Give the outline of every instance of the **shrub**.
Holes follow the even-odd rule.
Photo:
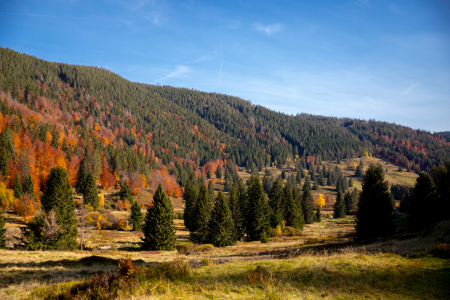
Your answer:
[[[146,275],[150,277],[160,278],[163,277],[173,280],[177,280],[185,278],[191,274],[191,268],[188,262],[181,259],[176,259],[175,261],[162,263],[155,267],[151,267],[146,269]]]
[[[265,232],[264,231],[261,237],[261,242],[263,243],[267,243],[269,242],[269,238]]]
[[[91,216],[89,215],[85,217],[84,220],[86,222],[93,222],[93,220]]]
[[[441,243],[443,244],[439,244],[432,250],[432,254],[433,253],[437,256],[443,257],[450,258],[450,244],[448,243]]]
[[[212,251],[215,247],[211,244],[202,244],[204,245],[200,245],[196,247],[195,246],[195,251],[200,252],[207,252]]]
[[[283,235],[288,236],[300,236],[302,233],[302,231],[293,227],[286,226],[282,232]]]
[[[183,254],[187,255],[190,254],[193,249],[193,248],[192,244],[179,244],[175,246],[175,247],[179,254]]]
[[[184,213],[178,213],[178,219],[184,219]]]
[[[106,200],[105,201],[104,208],[107,209],[107,210],[112,208],[111,202]]]
[[[106,221],[101,224],[101,229],[106,230],[115,230],[116,228],[116,227],[113,223]]]

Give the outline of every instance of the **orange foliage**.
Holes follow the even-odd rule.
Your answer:
[[[14,205],[14,209],[17,214],[24,217],[32,216],[35,214],[36,210],[35,204],[31,196],[27,194],[25,194],[19,199],[15,199]]]
[[[124,227],[124,222],[123,218],[121,218],[118,223],[118,225],[119,229],[123,229]]]
[[[119,210],[123,210],[123,208],[124,206],[122,201],[120,200],[118,200],[117,203],[117,209]]]

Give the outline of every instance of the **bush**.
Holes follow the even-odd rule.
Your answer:
[[[93,222],[93,218],[89,215],[85,217],[84,220],[86,222]]]
[[[450,258],[450,244],[448,243],[441,243],[443,244],[438,244],[431,252],[437,256],[443,257]]]
[[[112,207],[111,202],[106,200],[105,199],[104,208],[107,209],[111,209]]]
[[[261,242],[263,243],[267,243],[269,242],[269,238],[267,234],[264,232],[261,237]]]
[[[184,219],[184,213],[178,213],[178,219]]]
[[[302,233],[302,231],[293,227],[286,226],[283,231],[282,230],[283,235],[288,236],[300,236]]]
[[[181,259],[176,259],[175,261],[162,263],[155,267],[147,268],[145,273],[150,277],[160,278],[163,277],[173,280],[183,279],[191,274],[191,268],[188,262]]]
[[[195,251],[200,252],[207,252],[212,251],[215,247],[211,244],[202,244],[204,245],[200,245],[196,247],[195,246]]]
[[[193,249],[193,245],[191,244],[179,244],[175,246],[175,247],[179,254],[183,254],[187,255],[190,254]]]
[[[115,230],[116,228],[114,224],[110,222],[106,221],[101,224],[101,229],[104,230]]]

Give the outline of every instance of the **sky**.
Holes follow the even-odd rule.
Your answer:
[[[208,1],[108,0],[12,1],[0,0],[0,45],[50,61],[92,66],[104,67],[131,81],[187,88],[236,96],[271,109],[289,114],[305,113],[329,116],[380,120],[431,131],[450,131],[450,1],[427,0],[385,1],[381,0],[313,1]]]

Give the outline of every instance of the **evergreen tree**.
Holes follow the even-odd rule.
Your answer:
[[[174,248],[176,239],[175,232],[175,228],[173,222],[173,207],[168,197],[162,188],[162,184],[159,184],[158,188],[153,197],[153,205],[149,205],[147,211],[143,228],[144,237],[142,238],[141,247],[144,250],[171,250]]]
[[[283,190],[280,181],[276,179],[268,196],[269,200],[268,201],[268,205],[270,206],[271,210],[271,215],[270,222],[272,227],[277,227],[275,226],[280,225],[283,220],[284,211],[283,202]]]
[[[207,240],[212,244],[217,247],[222,247],[232,245],[235,243],[235,227],[227,201],[225,197],[220,190],[219,193],[214,203],[214,207],[212,211],[211,216],[208,227],[208,236]]]
[[[131,206],[131,211],[130,222],[134,231],[138,231],[142,229],[142,226],[144,218],[143,214],[141,210],[141,207],[137,201],[133,201],[133,203]]]
[[[210,220],[212,207],[207,188],[204,184],[201,189],[195,204],[194,214],[195,218],[192,225],[192,229],[190,232],[190,239],[195,243],[201,244],[207,242],[208,226]]]
[[[1,211],[0,214],[0,249],[5,249],[6,247],[6,230],[5,226],[6,222],[4,214],[4,211]]]
[[[98,193],[96,186],[96,183],[93,174],[89,170],[89,172],[86,178],[84,190],[83,188],[83,195],[84,203],[86,204],[90,204],[94,209],[98,209],[99,204]]]
[[[353,180],[351,176],[349,178],[349,187],[353,187]]]
[[[22,186],[21,181],[18,174],[16,172],[14,183],[14,196],[16,199],[20,199],[21,198],[23,194],[23,190]]]
[[[84,194],[85,186],[86,188],[87,177],[90,172],[88,160],[86,156],[85,157],[81,162],[77,174],[77,178],[75,188],[76,186],[76,192],[79,194]]]
[[[245,234],[244,222],[242,214],[242,210],[243,210],[242,204],[239,200],[239,197],[236,183],[234,183],[228,197],[229,208],[234,225],[234,240],[237,241],[242,240]]]
[[[9,172],[8,161],[8,156],[6,152],[2,150],[0,156],[0,172],[3,176],[7,176]]]
[[[384,181],[384,175],[380,165],[375,166],[371,165],[363,177],[362,190],[359,199],[356,223],[357,237],[359,239],[367,239],[379,237],[391,234],[394,230],[393,219],[393,205],[391,195],[388,187],[388,183]]]
[[[123,180],[120,184],[120,188],[119,195],[120,199],[123,200],[127,199],[131,202],[134,201],[132,194],[131,188],[129,185],[127,180]]]
[[[245,213],[245,221],[247,236],[248,241],[258,241],[262,239],[263,234],[269,234],[270,225],[269,214],[270,208],[266,200],[264,191],[261,183],[259,177],[251,176],[249,182],[249,186],[247,192],[247,203]]]
[[[310,224],[314,223],[314,201],[311,194],[309,187],[305,184],[303,188],[302,203],[302,212],[303,210],[304,219],[306,224]]]
[[[49,249],[66,250],[72,250],[78,247],[76,240],[78,233],[76,226],[77,220],[74,214],[75,204],[72,194],[72,189],[65,169],[59,166],[51,169],[46,183],[46,187],[42,196],[41,201],[42,207],[45,213],[48,214],[53,210],[55,211],[57,222],[59,227],[57,236],[47,248]],[[31,226],[41,226],[45,216],[39,216]],[[35,235],[36,241],[39,241],[40,237]]]
[[[25,180],[23,186],[24,192],[28,192],[33,198],[35,198],[34,185],[32,178],[30,174],[28,174],[25,178]]]
[[[194,213],[196,200],[198,196],[198,192],[197,187],[196,185],[193,185],[191,181],[188,181],[185,187],[185,190],[183,195],[183,199],[185,203],[184,213],[183,217],[185,226],[189,231],[193,231],[193,224],[195,217]]]
[[[218,180],[219,178],[219,181],[222,177],[223,176],[222,169],[219,165],[216,171],[216,176]]]
[[[415,230],[424,228],[435,222],[440,220],[435,216],[437,215],[436,210],[440,208],[439,204],[439,200],[435,185],[430,175],[426,173],[422,173],[417,177],[416,181],[413,194],[411,198],[409,212],[409,217],[408,222],[411,229]]]
[[[338,192],[337,195],[336,201],[335,201],[333,210],[334,212],[333,216],[335,219],[340,218],[344,218],[346,215],[346,206],[341,192]]]
[[[208,186],[208,192],[210,199],[211,202],[214,202],[214,185],[212,181],[213,180],[210,180]]]
[[[303,229],[304,221],[303,223],[301,219],[302,215],[300,213],[296,204],[290,188],[287,182],[283,190],[284,198],[284,208],[285,206],[284,215],[284,219],[286,222],[286,226],[290,226],[301,230]]]
[[[321,222],[321,210],[320,206],[318,206],[314,217],[314,222]]]

